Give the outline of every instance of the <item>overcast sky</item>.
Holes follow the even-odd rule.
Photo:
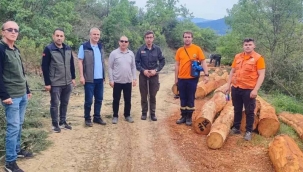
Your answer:
[[[186,5],[187,8],[193,13],[194,17],[195,17],[214,20],[214,19],[218,19],[222,18],[227,15],[226,9],[231,9],[235,3],[236,4],[239,0],[179,0],[179,4]],[[136,6],[141,7],[145,7],[146,3],[147,0],[131,0],[136,2]]]

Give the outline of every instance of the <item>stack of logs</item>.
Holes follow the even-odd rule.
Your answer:
[[[204,98],[210,93],[214,91],[214,96],[202,106],[200,113],[194,113],[193,120],[193,127],[196,133],[204,135],[207,135],[207,146],[212,149],[218,149],[222,147],[229,133],[234,121],[234,113],[232,101],[227,101],[225,91],[227,87],[228,74],[227,72],[216,69],[216,71],[210,75],[210,81],[206,84],[201,80],[198,84],[196,94],[196,98]],[[256,98],[255,117],[253,126],[253,130],[258,131],[260,135],[267,137],[271,137],[277,134],[280,127],[280,124],[278,118],[285,123],[293,127],[302,140],[303,138],[303,114],[292,114],[285,112],[282,113],[277,116],[274,107],[272,106],[259,96]],[[269,156],[274,166],[276,172],[303,172],[303,153],[293,139],[286,135],[277,135],[269,145]],[[246,118],[245,109],[243,109],[240,130],[244,132],[246,125]]]

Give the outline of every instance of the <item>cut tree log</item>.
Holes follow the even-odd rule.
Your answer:
[[[193,119],[194,119],[193,126],[195,131],[200,134],[207,135],[210,131],[213,121],[217,113],[221,111],[226,104],[227,103],[224,92],[227,86],[227,84],[226,84],[216,89],[216,90],[213,97],[204,104],[201,109],[201,113],[196,115]]]
[[[261,106],[260,102],[257,98],[256,101],[256,106],[254,112],[255,115],[254,116],[253,130],[255,130],[256,129],[259,122],[259,113]],[[245,132],[246,130],[246,115],[244,110],[242,113],[242,118],[240,128],[241,131]]]
[[[215,121],[211,127],[210,133],[208,134],[207,139],[207,146],[212,149],[218,149],[222,147],[230,131],[231,126],[232,127],[234,119],[234,108],[231,101],[229,101],[220,113],[220,115]]]
[[[259,134],[265,137],[269,137],[273,136],[278,132],[280,125],[279,121],[276,114],[274,107],[273,107],[259,96],[257,98],[260,102],[261,106],[260,111],[258,128]]]
[[[293,128],[294,128],[294,129],[298,134],[301,139],[303,139],[303,115],[301,114],[292,114],[288,112],[283,112],[279,114],[279,119],[283,122],[287,124]]]
[[[274,168],[276,172],[303,172],[303,154],[302,152],[296,143],[292,138],[287,135],[280,135],[275,137],[273,141],[269,144],[269,156],[273,164]]]

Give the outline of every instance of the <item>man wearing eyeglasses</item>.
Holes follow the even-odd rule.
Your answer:
[[[6,130],[5,146],[6,152],[5,159],[6,157],[5,170],[6,172],[13,171],[23,172],[16,163],[17,157],[33,157],[32,153],[26,151],[21,148],[21,139],[22,125],[24,121],[24,117],[28,100],[32,97],[28,87],[19,51],[15,45],[15,42],[18,36],[19,32],[19,27],[16,23],[12,21],[8,21],[2,25],[2,39],[0,42],[0,73],[1,71],[0,80],[0,97],[5,110],[6,120],[7,125]]]
[[[100,30],[97,28],[91,28],[89,33],[90,39],[89,41],[85,42],[81,45],[79,49],[78,56],[80,78],[80,82],[83,86],[84,84],[85,96],[84,111],[85,125],[89,127],[93,126],[90,113],[91,112],[91,108],[93,101],[93,96],[95,100],[94,103],[94,109],[93,122],[102,125],[106,125],[106,122],[102,120],[101,115],[101,108],[103,99],[103,95],[105,76],[104,67],[105,69],[104,60],[105,56],[104,55],[102,45],[99,41],[100,39]]]
[[[184,31],[183,36],[184,46],[179,48],[176,53],[175,60],[176,60],[175,65],[175,82],[178,86],[180,98],[180,102],[181,118],[175,122],[178,124],[182,124],[184,123],[189,126],[193,125],[192,124],[192,115],[195,109],[194,100],[195,102],[195,96],[198,80],[199,82],[199,76],[194,78],[191,74],[191,69],[192,61],[197,61],[201,63],[204,71],[204,82],[207,83],[209,79],[209,75],[207,66],[204,54],[200,47],[192,43],[193,39],[193,33],[190,31]]]
[[[72,128],[66,121],[67,109],[70,97],[72,90],[75,85],[75,72],[74,59],[72,53],[72,49],[67,45],[63,43],[65,39],[64,30],[59,28],[54,30],[52,38],[53,38],[53,42],[46,46],[43,52],[42,61],[41,65],[43,73],[45,85],[45,90],[50,92],[51,99],[50,112],[52,120],[52,128],[54,132],[59,133],[61,132],[61,129],[67,129],[71,130]],[[60,118],[58,121],[58,114]]]
[[[156,95],[158,91],[160,86],[158,73],[161,71],[165,64],[165,59],[162,54],[161,48],[153,43],[154,39],[154,31],[147,31],[144,36],[145,44],[140,47],[137,52],[135,57],[137,70],[140,71],[139,78],[139,86],[141,97],[141,101],[142,113],[141,120],[146,120],[147,116],[148,106],[150,107],[150,117],[152,121],[158,121],[155,114],[156,110]],[[147,98],[148,93],[149,95],[149,103],[148,105]]]
[[[132,123],[134,122],[130,115],[131,105],[131,98],[132,86],[136,86],[136,74],[135,57],[132,51],[128,49],[129,42],[127,36],[122,36],[119,41],[119,48],[118,48],[110,53],[108,65],[109,81],[110,86],[113,88],[113,115],[112,124],[118,124],[118,118],[119,104],[121,96],[121,91],[123,91],[124,101],[124,116],[126,121]]]

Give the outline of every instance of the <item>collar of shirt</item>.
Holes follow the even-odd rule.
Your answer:
[[[146,44],[144,44],[144,50],[149,50]],[[152,44],[152,46],[151,50],[155,49],[154,48],[154,44]]]
[[[125,54],[129,53],[129,49],[128,48],[125,52],[123,51],[119,48],[118,47],[119,52],[123,54]]]

